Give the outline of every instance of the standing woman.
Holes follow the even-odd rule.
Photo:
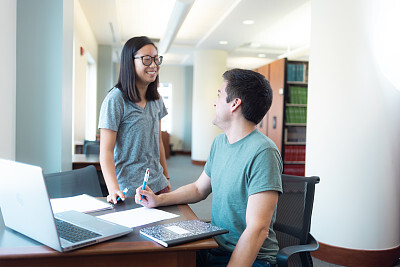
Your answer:
[[[142,184],[146,169],[149,168],[150,174],[147,185],[155,192],[162,193],[169,192],[171,187],[169,181],[164,148],[161,138],[161,120],[167,113],[164,103],[157,90],[159,79],[158,73],[162,62],[162,56],[159,56],[156,46],[148,37],[143,36],[131,38],[124,45],[121,56],[120,72],[117,84],[107,95],[102,104],[99,118],[100,140],[100,163],[109,194],[106,198],[108,202],[116,203],[118,196],[125,200],[121,190],[128,188],[127,196],[134,196],[136,188]]]

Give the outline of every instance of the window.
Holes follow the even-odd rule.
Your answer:
[[[96,129],[97,131],[96,122],[96,117],[97,91],[96,93],[97,84],[96,65],[94,60],[88,52],[87,55],[87,61],[86,84],[86,109],[85,132],[85,140],[96,140]]]

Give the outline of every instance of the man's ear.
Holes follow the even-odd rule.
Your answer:
[[[240,105],[241,107],[241,103],[242,103],[240,98],[235,98],[232,102],[232,111],[235,111]]]

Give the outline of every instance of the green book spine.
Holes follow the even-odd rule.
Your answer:
[[[292,103],[298,104],[299,102],[299,88],[300,87],[296,86],[292,89],[294,89],[294,102]]]
[[[294,112],[294,116],[293,121],[294,123],[298,123],[299,121],[299,108],[297,107],[293,107]]]
[[[307,103],[307,99],[305,98],[307,98],[306,93],[307,87],[301,87],[301,102],[302,104],[306,104]]]
[[[302,109],[302,123],[306,123],[307,119],[306,120],[307,112],[306,114],[307,110],[304,106]]]
[[[289,86],[289,93],[288,97],[289,95],[288,103],[293,103],[294,97],[293,86]]]
[[[286,122],[288,123],[292,123],[292,110],[291,108],[293,107],[286,107]]]

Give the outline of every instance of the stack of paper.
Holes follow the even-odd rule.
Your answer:
[[[57,198],[50,199],[51,204],[53,211],[53,213],[57,213],[70,210],[73,210],[81,212],[90,212],[108,209],[112,209],[112,205],[86,194],[74,196],[73,197]]]
[[[178,217],[178,215],[160,210],[156,209],[152,209],[141,207],[142,208],[137,208],[119,212],[114,212],[99,216],[97,217],[99,218],[131,228],[155,222],[173,218]]]

